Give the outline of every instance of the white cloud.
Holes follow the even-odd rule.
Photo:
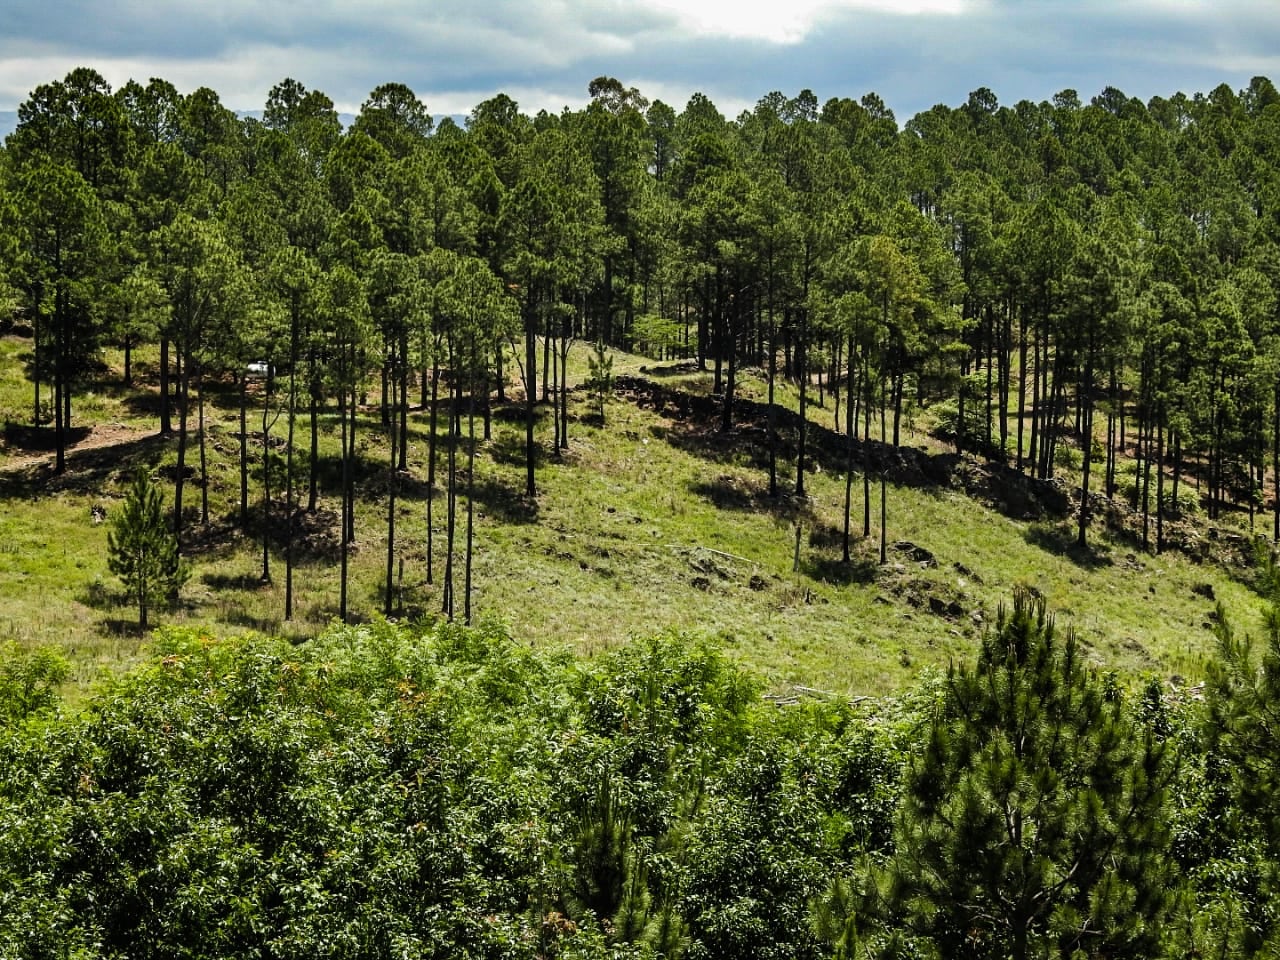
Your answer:
[[[803,41],[825,16],[836,13],[861,11],[906,16],[960,14],[971,4],[965,0],[784,0],[693,0],[647,0],[649,6],[666,11],[674,16],[683,28],[702,36],[763,40],[774,43],[793,44]]]

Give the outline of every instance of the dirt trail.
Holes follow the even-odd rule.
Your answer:
[[[67,445],[66,456],[93,450],[98,450],[137,441],[155,435],[155,431],[128,426],[117,422],[93,424],[88,434],[75,443]],[[0,474],[11,474],[27,472],[40,467],[53,467],[57,453],[51,449],[30,453],[17,447],[13,456],[3,456],[10,451],[8,447],[0,449]]]

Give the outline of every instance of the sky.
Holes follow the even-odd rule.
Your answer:
[[[1086,101],[1109,85],[1138,98],[1210,91],[1222,82],[1239,91],[1257,74],[1280,82],[1280,0],[600,0],[5,0],[0,11],[0,111],[14,111],[35,86],[61,78],[75,66],[92,66],[116,88],[129,79],[164,78],[185,92],[208,85],[235,111],[260,110],[272,86],[287,76],[329,95],[341,112],[356,113],[372,88],[387,81],[408,84],[433,113],[461,115],[499,91],[513,97],[526,113],[582,106],[590,79],[606,74],[680,110],[694,92],[702,92],[731,118],[774,90],[792,96],[807,87],[820,100],[876,92],[902,122],[937,103],[958,106],[978,87],[990,88],[1002,104],[1045,100],[1070,87]]]

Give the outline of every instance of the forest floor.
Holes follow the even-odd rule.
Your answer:
[[[1167,530],[1178,548],[1157,556],[1141,550],[1139,518],[1122,502],[1097,499],[1089,549],[1073,547],[1078,480],[1031,481],[1006,466],[956,453],[921,430],[906,429],[901,447],[854,443],[853,562],[841,558],[848,439],[835,431],[832,398],[811,405],[805,497],[794,496],[797,391],[784,384],[773,428],[778,450],[779,496],[768,489],[769,417],[758,373],[742,371],[733,429],[722,432],[710,375],[691,365],[617,354],[615,393],[602,424],[584,389],[571,389],[568,451],[552,454],[550,407],[539,406],[538,498],[524,497],[523,406],[495,404],[492,438],[477,447],[474,609],[479,617],[497,617],[524,643],[560,645],[587,657],[636,637],[670,630],[710,637],[781,689],[796,685],[850,695],[890,693],[972,654],[983,631],[1017,587],[1038,590],[1079,636],[1092,663],[1136,681],[1151,674],[1177,684],[1194,683],[1215,646],[1211,626],[1219,599],[1245,632],[1261,632],[1261,603],[1248,584],[1252,548],[1246,517],[1183,522]],[[0,456],[0,645],[54,646],[73,662],[73,696],[143,657],[149,642],[106,564],[106,520],[138,465],[161,477],[170,503],[176,440],[159,434],[154,358],[136,358],[137,387],[122,388],[120,357],[111,355],[90,391],[75,399],[75,431],[64,474],[54,475],[48,429],[31,430],[32,386],[23,375],[29,340],[0,337],[0,416],[6,425]],[[271,580],[262,581],[261,524],[237,525],[239,426],[232,391],[209,392],[209,523],[200,522],[198,483],[187,481],[186,550],[195,570],[178,608],[160,619],[223,635],[255,630],[305,640],[337,616],[337,432],[334,417],[322,415],[319,509],[303,518],[294,619],[284,622],[284,558],[273,546]],[[444,512],[439,491],[434,512],[432,583],[426,574],[426,414],[418,409],[411,417],[409,466],[398,502],[394,608],[397,617],[432,617],[440,607]],[[386,445],[372,407],[361,421],[356,545],[352,561],[352,608],[364,619],[382,609],[386,585]],[[864,462],[887,473],[887,563],[879,563],[879,484],[871,483],[871,537],[862,540]],[[587,347],[578,344],[570,364],[571,386],[585,379]],[[261,444],[260,423],[249,418],[249,449]],[[256,470],[250,498],[261,496]]]

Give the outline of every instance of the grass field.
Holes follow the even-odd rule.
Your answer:
[[[1096,528],[1092,551],[1068,550],[1067,520],[1050,515],[1033,522],[998,511],[953,485],[906,481],[888,487],[889,563],[878,564],[878,490],[873,484],[873,538],[856,544],[856,563],[839,563],[844,480],[835,448],[818,451],[804,498],[768,497],[763,425],[750,419],[726,436],[700,415],[711,391],[710,374],[619,353],[614,375],[656,385],[654,394],[622,389],[600,424],[583,390],[571,396],[570,449],[552,456],[550,409],[542,410],[538,499],[523,498],[523,424],[519,407],[496,407],[492,438],[478,447],[474,607],[478,616],[501,618],[522,643],[566,645],[586,657],[637,636],[673,629],[712,637],[779,686],[799,684],[842,693],[875,695],[904,688],[923,670],[969,656],[985,625],[1018,586],[1037,588],[1080,635],[1093,662],[1126,675],[1197,678],[1213,648],[1210,592],[1225,603],[1241,630],[1260,632],[1260,603],[1234,570],[1171,553],[1156,558]],[[0,644],[59,646],[72,661],[75,692],[139,659],[148,645],[106,564],[106,523],[136,465],[162,478],[175,461],[175,440],[158,436],[154,355],[137,357],[137,387],[119,387],[121,357],[112,355],[89,393],[75,399],[76,426],[86,426],[63,477],[52,476],[44,438],[20,427],[31,422],[32,396],[22,360],[30,341],[0,337],[0,414],[8,425],[0,458]],[[295,573],[295,618],[284,623],[284,561],[274,552],[272,582],[261,584],[261,543],[236,527],[238,426],[233,396],[214,393],[209,413],[209,526],[187,521],[194,572],[179,609],[160,615],[161,622],[195,624],[218,635],[254,630],[304,639],[337,614],[338,572],[334,554],[338,436],[331,414],[320,419],[323,491],[318,514],[306,523],[313,551]],[[439,608],[444,508],[436,502],[436,583],[425,583],[426,415],[416,410],[411,425],[410,469],[398,507],[397,614],[432,617]],[[362,465],[352,583],[353,609],[366,618],[382,608],[386,555],[385,442],[371,408],[360,423]],[[830,397],[809,409],[817,445],[833,423]],[[943,458],[946,451],[920,432],[905,438],[921,458]],[[570,366],[571,383],[585,378],[588,347],[578,344]],[[764,397],[764,385],[748,371],[740,382],[743,401]],[[861,476],[854,485],[855,531],[861,532]],[[783,491],[794,487],[794,462],[782,462]],[[185,503],[199,505],[199,488],[188,483]],[[794,390],[779,393],[791,410],[798,408]],[[261,441],[250,416],[250,450]],[[309,427],[303,416],[296,429],[303,443]],[[283,417],[272,434],[284,437]]]

